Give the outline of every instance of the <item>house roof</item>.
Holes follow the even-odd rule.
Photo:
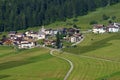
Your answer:
[[[16,31],[11,31],[7,34],[16,34],[18,32]]]
[[[110,25],[107,26],[107,28],[117,28],[119,27],[115,27],[115,26],[110,24]]]
[[[94,23],[93,28],[98,28],[96,29],[102,28],[105,26],[101,24],[95,24]]]
[[[41,31],[40,30],[38,34],[41,35],[45,35],[45,33]]]

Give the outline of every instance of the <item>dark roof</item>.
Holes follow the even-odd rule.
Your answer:
[[[109,28],[119,28],[114,26],[115,25],[110,25],[106,27]]]
[[[98,28],[96,29],[100,28],[103,28],[105,26],[101,24],[95,24],[94,23],[93,28]]]
[[[10,31],[9,34],[16,34],[18,32],[16,31]]]

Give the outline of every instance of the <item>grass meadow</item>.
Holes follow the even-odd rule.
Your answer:
[[[58,55],[56,56],[61,56],[70,60],[73,62],[74,68],[68,79],[69,80],[119,80],[120,78],[120,63],[108,61],[101,60],[92,58],[85,57],[80,55],[76,55],[64,52],[60,54],[60,53],[55,52],[54,54]]]
[[[27,50],[23,50],[14,54],[15,55],[8,55],[0,57],[0,80],[62,80],[67,72],[69,68],[69,66],[68,62],[65,61],[54,57],[49,54],[49,50],[42,48],[34,48],[36,49]],[[10,51],[8,49],[7,51],[1,50],[0,51],[1,54],[1,51],[4,52]],[[12,53],[8,53],[6,54],[10,54]]]
[[[85,34],[85,40],[81,43],[75,48],[65,48],[63,51],[68,53],[58,54],[56,54],[60,56],[60,55],[69,59],[74,63],[75,67],[75,68],[69,79],[70,80],[119,80],[120,78],[120,34],[118,33],[114,33],[98,34],[94,34],[90,33],[92,34]]]
[[[120,33],[112,33],[98,34],[94,34],[90,33],[92,34],[85,34],[85,38],[83,42],[81,44],[77,45],[77,46],[76,48],[70,47],[72,48],[67,48],[63,49],[64,51],[75,54],[80,55],[84,55],[96,57],[108,59],[118,61],[120,61],[120,49],[119,51],[120,45],[119,46],[120,42]]]

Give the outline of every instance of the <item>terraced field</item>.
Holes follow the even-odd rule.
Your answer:
[[[15,55],[8,55],[0,57],[0,80],[62,80],[67,72],[69,68],[69,66],[68,62],[65,61],[61,59],[57,58],[54,57],[49,54],[49,50],[42,48],[34,48],[36,49],[27,50],[23,50],[14,54]],[[3,54],[5,51],[0,49],[0,54],[2,50]],[[12,50],[10,49],[6,51]],[[11,54],[13,53],[8,53]]]

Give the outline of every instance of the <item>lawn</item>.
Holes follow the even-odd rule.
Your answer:
[[[34,48],[36,49],[27,50],[23,50],[19,52],[15,53],[17,54],[5,56],[0,58],[0,79],[3,80],[62,80],[67,72],[69,68],[69,66],[68,62],[64,61],[65,60],[59,59],[54,57],[49,54],[49,50],[42,48]]]

